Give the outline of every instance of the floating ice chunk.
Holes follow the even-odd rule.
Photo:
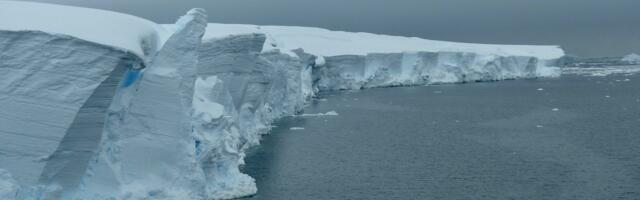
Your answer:
[[[640,63],[640,55],[633,53],[631,54],[630,54],[622,58],[621,60],[627,62],[636,63]]]
[[[303,130],[306,128],[302,127],[291,127],[290,130]]]
[[[326,113],[309,114],[304,114],[298,115],[296,116],[305,117],[312,117],[329,116],[338,116],[339,114],[335,111],[330,111]]]

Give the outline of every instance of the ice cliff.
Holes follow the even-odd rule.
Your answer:
[[[281,117],[298,114],[317,91],[442,83],[485,81],[556,76],[555,60],[563,55],[562,49],[554,46],[530,46],[469,44],[370,34],[341,32],[315,28],[242,25],[207,24],[205,11],[194,8],[174,24],[160,25],[132,16],[100,10],[0,0],[0,199],[227,199],[254,194],[257,190],[254,180],[238,168],[243,164],[246,150],[259,144],[261,135],[267,133],[271,123]]]

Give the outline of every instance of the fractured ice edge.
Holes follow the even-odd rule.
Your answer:
[[[305,51],[304,47],[287,49],[265,48],[281,41],[265,32],[231,34],[219,37],[206,37],[207,25],[205,11],[195,8],[178,20],[169,36],[161,40],[154,52],[132,50],[109,43],[92,41],[73,34],[68,35],[35,30],[0,30],[0,192],[0,199],[225,199],[256,194],[255,180],[238,170],[243,164],[246,150],[259,144],[261,135],[267,133],[273,121],[285,116],[298,115],[316,92],[328,90],[349,90],[378,87],[485,81],[556,76],[560,75],[553,58],[531,56],[486,54],[475,52],[427,51],[372,52],[361,55],[321,55]]]

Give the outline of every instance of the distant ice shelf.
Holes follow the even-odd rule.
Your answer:
[[[205,10],[194,8],[172,25],[160,25],[137,17],[101,10],[15,1],[0,1],[0,199],[229,199],[255,194],[257,190],[254,179],[241,172],[246,150],[259,144],[261,135],[267,133],[275,120],[285,116],[334,117],[339,113],[299,114],[318,92],[325,90],[347,90],[379,87],[484,81],[558,76],[557,59],[565,54],[558,46],[496,45],[459,43],[365,33],[351,33],[318,28],[219,24],[207,24]]]
[[[640,66],[634,65],[629,66],[612,66],[590,67],[568,67],[562,68],[562,74],[571,75],[595,76],[606,76],[616,74],[631,74],[640,73]]]

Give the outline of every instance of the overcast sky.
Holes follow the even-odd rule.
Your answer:
[[[560,45],[570,54],[586,57],[611,56],[622,55],[634,52],[640,53],[640,0],[32,0],[37,1],[106,9],[132,14],[160,23],[171,23],[190,8],[201,7],[208,11],[210,22],[270,25],[288,25],[321,27],[335,30],[356,31],[420,37],[430,39],[482,43],[519,44],[547,44]]]

